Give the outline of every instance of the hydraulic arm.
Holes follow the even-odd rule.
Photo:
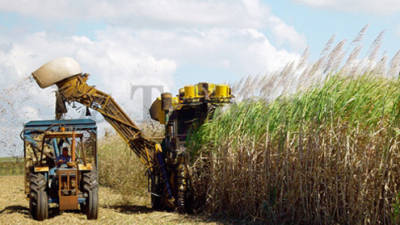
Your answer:
[[[119,106],[112,97],[105,93],[96,89],[96,88],[87,84],[88,74],[79,74],[57,83],[58,88],[57,105],[63,105],[63,102],[78,102],[101,113],[107,122],[111,124],[118,133],[149,169],[151,169],[154,163],[153,159],[156,151],[162,151],[159,145],[145,137],[141,131]],[[57,113],[60,113],[59,108]]]

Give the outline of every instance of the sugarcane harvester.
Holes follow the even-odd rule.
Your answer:
[[[65,103],[79,102],[88,108],[98,111],[117,132],[135,153],[146,167],[149,180],[153,209],[176,209],[181,212],[190,212],[191,190],[190,176],[187,165],[188,161],[188,155],[185,151],[185,140],[188,132],[205,121],[215,108],[231,102],[232,97],[230,88],[226,85],[217,85],[206,83],[201,83],[180,89],[179,94],[175,97],[168,93],[162,93],[160,98],[154,101],[150,110],[151,117],[165,125],[165,137],[161,144],[145,136],[136,124],[132,121],[111,96],[87,84],[89,74],[83,73],[78,63],[72,58],[65,57],[52,60],[31,74],[42,89],[55,84],[59,88],[56,92],[56,116],[58,120],[67,111]]]

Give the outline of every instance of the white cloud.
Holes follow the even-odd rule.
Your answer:
[[[207,0],[209,1],[191,0],[138,0],[134,1],[128,0],[99,0],[65,1],[39,0],[24,1],[23,0],[10,1],[0,1],[0,9],[7,11],[17,12],[25,15],[47,19],[49,18],[58,19],[105,19],[117,23],[123,23],[132,22],[136,24],[147,25],[157,21],[157,24],[165,24],[170,23],[174,24],[203,25],[209,25],[213,26],[218,25],[226,25],[238,26],[238,24],[229,24],[234,19],[238,21],[240,26],[257,26],[258,24],[254,22],[252,13],[265,10],[259,2],[254,0],[234,1],[225,0],[219,1]]]
[[[319,7],[324,8],[335,9],[343,11],[358,12],[362,12],[380,14],[389,14],[394,13],[400,11],[400,2],[397,0],[382,0],[378,1],[374,0],[295,0],[295,1],[309,5],[313,7]]]
[[[229,66],[230,70],[241,76],[241,75],[262,73],[274,70],[280,67],[286,62],[298,56],[285,50],[279,50],[271,44],[264,34],[254,29],[211,29],[200,31],[198,30],[186,29],[175,31],[146,30],[136,31],[124,29],[108,29],[100,32],[98,38],[103,39],[111,38],[110,34],[120,42],[123,42],[129,45],[137,46],[142,52],[151,52],[151,54],[159,58],[172,58],[181,65],[195,62],[200,67],[211,67],[216,68]]]
[[[306,45],[305,37],[297,33],[294,28],[286,24],[272,14],[267,6],[258,0],[222,0],[218,1],[214,0],[138,0],[134,1],[128,0],[84,0],[76,2],[68,1],[34,0],[28,1],[16,0],[11,2],[5,1],[0,1],[0,11],[14,12],[35,18],[39,18],[44,23],[64,22],[66,19],[74,23],[78,23],[81,21],[102,21],[113,26],[121,27],[129,27],[136,30],[141,29],[170,30],[183,28],[186,29],[211,29],[215,28],[244,29],[253,29],[271,31],[277,41],[279,40],[278,44],[282,44],[286,43],[296,50],[303,50]],[[290,34],[289,36],[281,34]]]
[[[276,37],[278,44],[283,44],[286,42],[290,43],[293,48],[297,50],[304,50],[304,49],[306,45],[306,40],[305,36],[298,33],[297,32],[294,27],[289,25],[285,23],[279,18],[275,16],[271,16],[269,19],[269,23],[272,31],[273,33]]]

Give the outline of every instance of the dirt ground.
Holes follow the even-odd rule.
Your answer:
[[[150,207],[148,199],[141,198],[135,199],[129,203],[124,203],[120,195],[115,193],[108,188],[100,187],[99,198],[100,198],[99,217],[96,221],[90,221],[86,219],[86,216],[78,211],[71,211],[65,212],[60,215],[53,210],[50,211],[49,219],[42,222],[37,222],[31,218],[28,207],[28,202],[25,197],[23,187],[23,176],[0,176],[0,224],[22,224],[26,225],[31,224],[116,224],[180,224],[231,224],[229,223],[216,221],[205,217],[198,216],[182,215],[175,213],[153,211]]]

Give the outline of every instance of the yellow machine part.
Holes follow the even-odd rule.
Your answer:
[[[191,86],[185,86],[184,89],[184,98],[197,98],[198,96],[198,90],[197,86],[189,85]]]
[[[165,111],[162,110],[161,102],[161,98],[157,98],[152,104],[150,108],[150,115],[152,119],[158,121],[162,124],[165,124]]]
[[[183,88],[179,89],[179,95],[172,98],[172,105],[174,110],[178,110],[184,105],[186,101],[193,102],[197,102],[201,100],[201,99],[205,97],[204,83],[197,83],[199,84],[186,86]],[[221,84],[217,85],[211,83],[207,83],[208,88],[207,92],[210,99],[214,102],[225,102],[233,97],[231,94],[231,90],[229,86],[225,84]],[[165,112],[162,108],[162,100],[159,96],[152,104],[150,108],[150,112],[151,118],[155,120],[160,122],[161,124],[165,124],[165,116],[166,118]]]
[[[216,85],[216,87],[214,97],[219,98],[230,98],[231,96],[231,91],[229,86],[227,85]]]
[[[49,167],[45,166],[46,167],[34,167],[34,172],[48,172],[49,171]]]
[[[179,96],[181,101],[190,100],[192,101],[195,100],[206,97],[206,93],[211,99],[232,98],[231,91],[230,87],[228,85],[224,84],[218,84],[218,85],[211,83],[206,83],[207,88],[207,90],[204,89],[204,85],[205,83],[199,83],[195,85],[184,86],[186,87],[179,89]]]
[[[92,167],[91,163],[87,163],[86,165],[82,164],[78,164],[78,170],[81,171],[85,171],[92,170],[93,167]]]
[[[162,108],[161,98],[159,96],[152,104],[150,108],[150,115],[152,119],[160,122],[160,124],[165,124],[165,112]],[[177,97],[173,97],[172,100],[172,105],[175,110],[176,107],[179,103],[179,98]]]

